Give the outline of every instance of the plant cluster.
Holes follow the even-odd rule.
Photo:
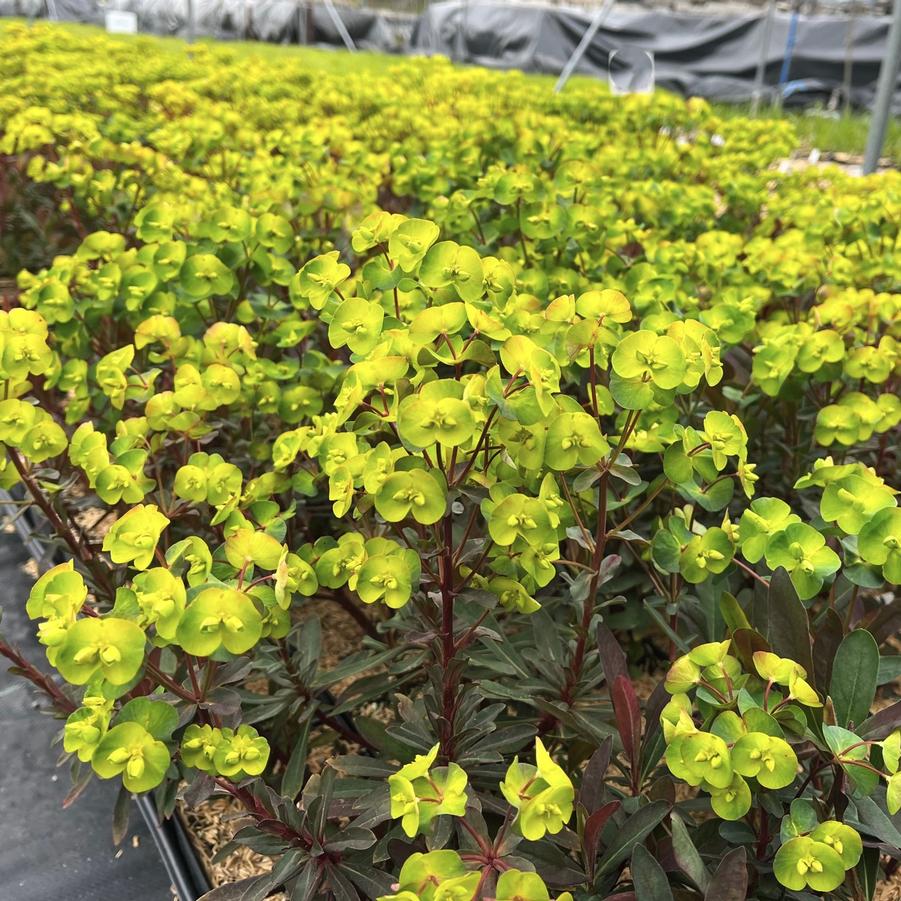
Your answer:
[[[790,130],[778,124],[718,119],[704,103],[666,96],[613,98],[591,84],[548,96],[520,75],[458,70],[439,60],[406,61],[385,77],[310,78],[300,67],[247,73],[231,51],[201,47],[194,56],[127,55],[119,41],[93,37],[58,47],[53,29],[15,30],[0,68],[1,149],[20,178],[48,193],[78,239],[17,279],[16,297],[0,315],[0,482],[43,516],[66,558],[36,581],[26,606],[62,686],[0,645],[66,718],[62,737],[78,792],[92,778],[121,778],[124,792],[154,791],[161,814],[224,791],[244,807],[250,823],[234,839],[276,859],[272,872],[248,880],[242,898],[261,898],[282,885],[292,898],[415,899],[773,898],[812,891],[869,899],[881,872],[901,855],[901,702],[873,712],[878,690],[901,673],[892,645],[901,619],[901,513],[891,479],[897,461],[901,180],[895,173],[854,181],[836,171],[782,175],[767,167],[791,146]],[[320,617],[336,607],[360,629],[359,649],[326,666]],[[26,60],[44,50],[49,71],[36,77]],[[315,745],[329,748],[325,765],[308,765]],[[657,686],[641,692],[642,670]]]

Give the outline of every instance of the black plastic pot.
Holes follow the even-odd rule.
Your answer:
[[[206,875],[180,820],[176,817],[160,822],[152,798],[148,795],[134,796],[135,805],[140,813],[155,846],[169,882],[177,894],[179,901],[195,901],[210,889]],[[15,500],[9,492],[0,490],[0,509],[11,511],[17,514],[14,520],[18,536],[28,553],[37,563],[39,570],[43,571],[63,560],[60,551],[50,554],[37,536],[48,534],[47,524],[34,515],[34,508],[30,508],[23,514],[19,514]]]

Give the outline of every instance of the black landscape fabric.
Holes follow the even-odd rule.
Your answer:
[[[137,809],[132,811],[128,835],[118,851],[112,844],[112,814],[118,789],[113,782],[97,780],[65,811],[61,805],[72,787],[68,768],[55,766],[62,749],[51,744],[61,722],[36,711],[39,699],[26,680],[8,673],[5,660],[0,665],[0,743],[4,762],[0,777],[0,897],[5,901],[98,901],[105,898],[120,901],[173,901],[168,875]],[[18,646],[33,663],[47,670],[44,649],[35,641],[34,626],[23,610],[33,580],[23,569],[30,556],[16,534],[0,533],[0,606],[3,610],[2,630],[7,640]]]
[[[643,81],[649,65],[640,50],[652,53],[657,85],[685,95],[734,102],[750,99],[765,33],[765,15],[761,12],[725,15],[646,10],[626,3],[612,9],[576,71],[608,80],[610,68],[618,86]],[[336,10],[358,49],[397,53],[442,54],[455,60],[495,68],[517,68],[527,72],[559,74],[590,24],[594,11],[537,5],[450,0],[431,5],[420,17],[338,6]],[[767,47],[765,94],[770,98],[780,90],[787,105],[827,102],[843,85],[849,42],[852,65],[850,99],[855,108],[871,107],[879,68],[887,43],[889,17],[872,16],[798,15],[788,75],[782,90],[778,87],[792,27],[792,14],[780,12],[775,15]],[[325,6],[278,0],[195,0],[195,33],[199,36],[343,47],[342,36]],[[140,31],[165,35],[185,35],[188,0],[115,0],[103,5],[97,0],[0,0],[0,16],[47,17],[102,25],[107,8],[136,12]],[[896,90],[894,110],[901,113],[901,91]]]

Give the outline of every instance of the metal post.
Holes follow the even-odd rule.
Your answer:
[[[901,58],[901,0],[895,0],[892,19],[887,39],[886,49],[880,69],[879,79],[873,108],[863,164],[863,174],[871,174],[876,169],[884,140],[891,108],[897,75]]]
[[[357,49],[344,23],[331,0],[324,0],[324,4],[329,15],[348,51],[354,53]]]
[[[777,96],[774,99],[774,105],[780,108],[782,108],[784,88],[789,80],[790,73],[797,36],[799,16],[798,6],[796,5],[792,12],[789,27],[784,55],[779,77]]]
[[[298,44],[305,45],[309,42],[308,37],[308,11],[305,3],[299,2],[296,7],[297,17],[297,24]]]
[[[554,88],[554,93],[559,93],[563,89],[584,55],[602,24],[606,19],[613,7],[615,0],[606,0],[596,12],[576,49],[564,67]]]
[[[186,40],[188,44],[192,44],[195,39],[195,17],[194,0],[187,0],[187,12],[186,35]]]
[[[751,115],[757,114],[762,95],[773,26],[776,10],[776,0],[769,0],[766,16],[764,23],[760,52],[751,101]]]
[[[852,2],[849,14],[845,40],[845,55],[843,73],[843,111],[846,116],[850,111],[850,96],[852,88],[853,74],[854,38],[858,7],[856,2]]]
[[[465,62],[466,52],[466,33],[468,22],[468,12],[469,0],[462,0],[462,4],[458,7],[460,12],[459,25],[454,36],[452,58],[454,62]]]

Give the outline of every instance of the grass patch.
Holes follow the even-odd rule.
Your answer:
[[[814,108],[806,110],[775,110],[767,107],[759,112],[758,118],[786,119],[792,122],[798,135],[801,150],[809,151],[815,148],[828,152],[860,155],[864,153],[870,122],[869,113],[853,112],[832,117]],[[887,157],[896,165],[901,161],[901,120],[893,116],[889,121],[882,156]],[[750,115],[750,107],[746,104],[713,104],[721,116],[732,118]]]

